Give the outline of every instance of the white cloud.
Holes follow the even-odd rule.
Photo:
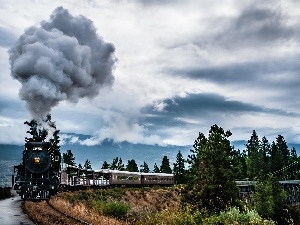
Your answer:
[[[61,5],[66,8],[74,15],[82,14],[92,20],[103,39],[115,45],[118,61],[114,73],[116,82],[112,88],[103,89],[94,100],[82,99],[76,104],[62,102],[52,110],[52,117],[57,123],[57,127],[65,133],[90,134],[94,137],[83,141],[76,136],[65,137],[68,142],[89,145],[97,144],[106,138],[110,138],[116,141],[127,141],[135,143],[160,144],[192,144],[199,131],[204,133],[215,123],[233,131],[234,139],[248,139],[253,129],[259,129],[262,135],[271,135],[282,130],[293,141],[299,142],[299,125],[295,116],[266,113],[241,112],[234,116],[224,113],[217,114],[210,112],[210,116],[195,118],[188,115],[179,119],[185,126],[170,126],[156,132],[147,128],[147,124],[143,124],[140,119],[144,116],[141,109],[149,104],[153,105],[158,112],[163,112],[166,106],[165,99],[171,99],[178,96],[184,98],[191,93],[213,93],[224,97],[225,99],[267,108],[297,113],[300,104],[297,90],[299,68],[295,66],[293,71],[284,70],[277,73],[265,74],[263,70],[255,78],[252,74],[233,76],[240,71],[232,69],[225,74],[229,81],[221,83],[222,73],[215,75],[217,79],[212,79],[212,73],[201,79],[187,75],[191,69],[220,68],[258,62],[288,60],[294,58],[298,60],[300,51],[298,33],[291,33],[291,38],[266,41],[259,33],[267,30],[257,30],[257,23],[253,23],[249,37],[243,36],[247,26],[240,30],[234,27],[238,20],[257,7],[265,8],[271,22],[274,15],[274,21],[282,14],[286,17],[278,19],[280,28],[299,27],[299,18],[297,10],[298,3],[294,1],[280,2],[270,8],[266,3],[262,6],[260,1],[241,1],[237,0],[217,1],[176,1],[159,5],[159,1],[155,4],[143,4],[136,1],[61,1],[55,0],[50,2],[30,0],[26,1],[16,0],[12,2],[0,0],[2,6],[0,10],[0,26],[12,30],[18,37],[29,26],[36,25],[43,19],[47,20],[54,9]],[[19,83],[10,77],[7,48],[0,47],[0,94],[4,99],[18,101]],[[9,142],[7,134],[17,128],[18,143],[24,139],[24,129],[18,129],[21,124],[14,124],[15,116],[10,117],[6,115],[13,114],[10,107],[5,113],[4,125],[0,127],[0,142]],[[182,74],[176,76],[169,71],[181,69]],[[281,14],[271,14],[276,6],[281,10]],[[28,120],[23,112],[19,121]],[[288,88],[288,81],[295,86]],[[12,126],[6,126],[6,118]],[[4,112],[0,110],[0,116],[4,116]],[[240,78],[237,82],[231,77]],[[267,64],[276,67],[276,63]],[[154,127],[162,124],[150,124]],[[247,24],[251,26],[251,19]],[[256,72],[258,68],[251,69]]]
[[[16,144],[21,145],[19,144],[24,144],[25,136],[29,136],[27,135],[26,134],[27,128],[22,121],[0,116],[0,143],[7,144]]]

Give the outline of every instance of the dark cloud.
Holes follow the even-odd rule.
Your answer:
[[[215,83],[224,85],[225,84],[231,85],[238,84],[245,86],[254,85],[258,87],[283,87],[291,89],[292,88],[298,88],[300,84],[300,77],[294,75],[300,73],[299,55],[295,55],[291,56],[287,56],[278,58],[270,58],[263,61],[262,60],[254,62],[235,63],[227,65],[208,67],[199,68],[171,69],[167,70],[169,73],[186,78],[196,79],[210,81]],[[282,80],[274,79],[275,74],[286,74]]]
[[[158,111],[154,105],[149,105],[143,108],[141,111],[144,115],[143,123],[148,124],[155,124],[155,127],[171,126],[169,127],[187,124],[187,122],[183,122],[180,118],[193,119],[201,120],[201,118],[212,119],[219,115],[237,115],[247,113],[251,114],[254,113],[265,113],[279,115],[300,116],[295,114],[287,112],[277,109],[270,109],[259,106],[248,104],[238,101],[227,100],[222,96],[215,94],[201,93],[196,94],[189,94],[185,97],[178,97],[171,99],[166,99],[161,102],[166,106],[163,109]]]
[[[0,46],[3,47],[10,47],[14,44],[17,39],[17,38],[12,32],[5,28],[1,27],[0,28]]]
[[[249,5],[242,9],[240,13],[234,17],[217,17],[213,19],[210,26],[205,33],[201,32],[194,36],[192,42],[200,48],[208,51],[220,49],[232,50],[233,49],[240,51],[244,49],[255,48],[273,48],[277,46],[279,47],[292,41],[300,41],[300,23],[290,22],[291,18],[289,17],[288,12],[283,12],[280,4],[276,4],[276,1],[270,1],[267,3],[254,3]],[[171,44],[168,46],[176,46],[176,44]],[[199,21],[200,25],[204,21]],[[179,43],[180,46],[183,43]]]
[[[238,18],[234,19],[227,29],[221,34],[217,35],[216,40],[221,42],[227,47],[232,47],[242,45],[252,46],[255,45],[264,45],[270,43],[281,41],[287,41],[294,37],[296,30],[300,27],[292,27],[287,24],[287,18],[284,16],[279,8],[267,7],[260,7],[252,6],[244,10]]]
[[[163,102],[165,106],[162,111],[157,111],[154,106],[148,106],[146,111],[150,112],[157,115],[172,115],[172,117],[179,117],[184,116],[199,115],[214,112],[218,113],[223,112],[233,113],[253,111],[262,111],[260,107],[242,103],[237,101],[228,101],[223,97],[219,95],[215,94],[203,93],[197,94],[189,94],[185,97],[178,97],[171,99],[165,99]]]

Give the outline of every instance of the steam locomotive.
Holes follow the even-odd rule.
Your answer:
[[[16,173],[16,176],[13,180],[14,184],[13,186],[22,199],[49,199],[51,195],[57,193],[60,188],[60,179],[61,157],[60,151],[56,149],[53,149],[50,142],[27,142],[24,149],[23,154],[23,161],[20,165],[14,166],[14,173]]]

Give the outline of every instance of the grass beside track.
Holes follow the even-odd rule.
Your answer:
[[[174,187],[162,188],[157,187],[151,188],[117,188],[71,192],[67,192],[61,193],[51,198],[52,204],[56,204],[55,207],[72,214],[81,219],[91,224],[104,225],[182,225],[207,225],[222,224],[226,225],[233,224],[239,224],[274,225],[273,221],[263,219],[254,211],[241,211],[237,208],[230,208],[226,211],[222,212],[218,215],[210,215],[202,211],[193,210],[187,207],[182,208],[181,197],[183,186],[172,186]]]
[[[142,221],[152,215],[154,215],[158,212],[165,210],[178,210],[180,205],[179,189],[174,188],[110,188],[112,189],[91,190],[72,192],[64,192],[52,197],[50,201],[58,208],[63,211],[70,211],[79,218],[92,224],[136,224],[140,221]]]

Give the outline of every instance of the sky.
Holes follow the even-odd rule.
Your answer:
[[[86,76],[94,82],[100,72],[106,81],[88,83],[85,90],[67,87],[53,103],[44,98],[45,110],[51,113],[52,117],[61,133],[63,143],[71,143],[85,145],[97,145],[107,138],[119,142],[125,141],[153,145],[192,145],[199,132],[206,134],[212,125],[216,124],[233,133],[229,140],[249,140],[254,129],[261,139],[264,135],[272,142],[280,133],[288,143],[300,143],[300,102],[299,98],[300,76],[300,15],[299,10],[300,2],[295,0],[270,0],[266,1],[254,0],[208,0],[100,0],[51,0],[16,0],[8,1],[0,0],[0,144],[23,144],[28,127],[23,122],[34,118],[36,108],[32,108],[27,100],[35,102],[37,98],[30,98],[33,90],[48,97],[52,94],[44,86],[20,76],[27,67],[31,66],[35,68],[48,62],[37,57],[34,52],[30,57],[36,57],[38,62],[35,66],[33,61],[21,63],[17,60],[20,54],[21,45],[31,31],[45,31],[40,37],[47,34],[54,38],[58,37],[73,43],[75,47],[67,47],[63,44],[55,44],[55,50],[61,56],[73,51],[72,57],[80,56],[80,66],[84,63],[84,73],[80,67],[77,78],[80,82],[86,82],[82,77]],[[59,9],[77,21],[84,21],[72,27],[80,32],[81,40],[63,36],[67,31],[53,31],[52,23]],[[62,82],[57,74],[50,69],[45,71],[50,78],[52,86],[57,88]],[[105,62],[105,68],[93,69],[93,64]],[[91,135],[83,140],[78,134]],[[64,59],[58,58],[55,63],[62,64]],[[31,83],[34,89],[26,89]],[[65,30],[72,26],[67,24]],[[94,75],[89,71],[96,71]]]

